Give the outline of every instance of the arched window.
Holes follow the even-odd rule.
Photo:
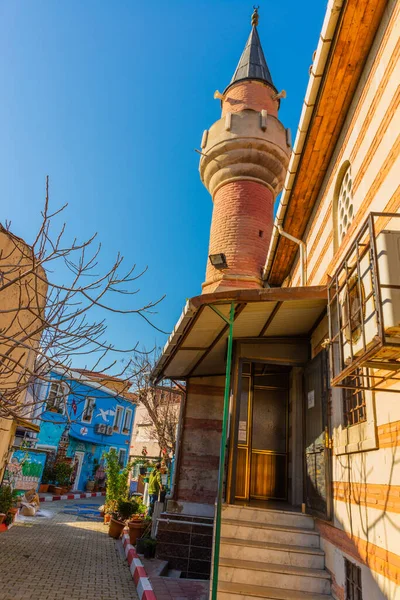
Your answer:
[[[353,219],[354,213],[352,186],[352,177],[350,164],[348,163],[346,168],[342,176],[340,186],[337,197],[337,210],[336,215],[337,223],[336,221],[338,245],[340,244],[348,229]]]

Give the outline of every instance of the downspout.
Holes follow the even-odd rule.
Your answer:
[[[280,235],[286,238],[299,245],[300,252],[301,274],[301,286],[307,286],[307,277],[306,254],[306,245],[304,241],[297,238],[288,233],[283,230],[282,226],[277,224],[275,226],[278,231]]]

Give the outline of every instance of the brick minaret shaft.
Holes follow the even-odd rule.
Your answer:
[[[258,16],[256,9],[252,16],[252,30],[232,81],[221,96],[217,91],[215,96],[221,98],[222,117],[203,133],[200,167],[201,179],[211,194],[214,203],[210,235],[209,255],[224,254],[227,263],[221,268],[216,268],[208,258],[203,293],[240,288],[263,288],[262,273],[272,233],[274,200],[282,189],[290,154],[290,143],[288,133],[278,119],[279,99],[263,54],[257,30]]]

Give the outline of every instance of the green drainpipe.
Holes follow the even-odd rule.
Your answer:
[[[215,520],[213,569],[212,586],[211,600],[217,600],[220,548],[221,526],[221,520],[225,464],[226,448],[227,432],[229,413],[229,407],[230,385],[232,356],[233,334],[234,310],[234,302],[231,303],[229,321],[215,306],[209,305],[229,326],[227,353],[226,372],[222,429],[219,467],[218,490],[216,511]]]

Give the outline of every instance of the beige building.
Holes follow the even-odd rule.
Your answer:
[[[17,426],[33,431],[39,431],[39,427],[32,422],[35,409],[34,400],[28,392],[29,382],[34,372],[34,366],[42,332],[42,312],[45,306],[47,289],[46,278],[42,267],[37,267],[34,262],[31,249],[24,241],[0,226],[0,304],[1,308],[0,321],[0,394],[2,405],[0,409],[0,479],[8,460]]]
[[[162,449],[159,444],[156,430],[148,410],[142,403],[138,402],[136,408],[135,417],[130,446],[130,458],[133,459],[142,457],[144,448],[148,459],[158,459],[162,454]],[[156,393],[156,399],[155,403],[149,402],[161,408],[156,411],[160,421],[164,420],[169,428],[176,430],[178,423],[182,399],[184,395],[182,391],[175,387],[158,385]]]
[[[223,93],[215,93],[221,101],[222,117],[203,133],[200,174],[214,202],[204,294],[190,299],[153,373],[156,381],[162,377],[187,380],[186,409],[182,419],[181,456],[173,498],[168,504],[168,522],[162,522],[157,554],[190,576],[209,576],[212,561],[190,537],[176,541],[176,531],[191,533],[190,520],[202,521],[205,538],[214,522],[212,598],[239,600],[267,598],[284,599],[392,600],[400,598],[400,323],[399,64],[400,4],[398,0],[330,0],[310,72],[310,78],[294,146],[277,113],[283,96],[275,87],[266,63],[257,30],[258,13],[253,14],[250,36],[231,82]],[[282,190],[275,220],[272,204]]]

